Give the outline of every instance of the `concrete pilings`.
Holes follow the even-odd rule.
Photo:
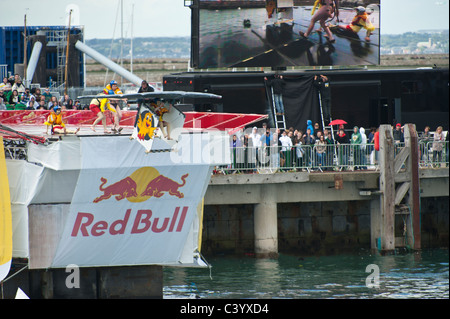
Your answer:
[[[273,201],[271,202],[265,202],[254,205],[254,224],[255,246],[255,255],[258,257],[278,257],[278,239],[277,216],[277,203]]]

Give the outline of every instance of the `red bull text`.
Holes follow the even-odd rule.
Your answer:
[[[172,216],[164,218],[161,226],[160,217],[156,217],[152,218],[153,214],[152,210],[149,209],[137,210],[133,217],[134,220],[131,227],[127,227],[129,223],[132,213],[132,209],[127,209],[124,218],[109,222],[102,220],[95,220],[95,215],[90,213],[78,212],[71,234],[72,237],[79,237],[77,236],[87,237],[91,236],[96,237],[102,236],[106,234],[115,235],[123,235],[127,232],[132,235],[145,233],[150,231],[154,233],[171,232],[182,232],[188,209],[185,205],[184,207],[176,207]]]

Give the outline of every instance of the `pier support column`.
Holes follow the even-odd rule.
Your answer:
[[[274,258],[278,257],[278,240],[277,217],[277,204],[274,200],[255,204],[254,209],[254,224],[255,246],[255,256],[262,258]]]
[[[377,198],[370,201],[370,217],[371,239],[371,249],[374,253],[375,252],[381,249],[381,225],[380,200],[381,199]]]

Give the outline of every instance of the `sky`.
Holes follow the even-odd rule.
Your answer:
[[[85,39],[102,38],[120,38],[122,28],[124,37],[137,37],[190,36],[191,27],[190,23],[191,11],[188,7],[184,7],[184,0],[17,0],[0,0],[0,26],[23,26],[25,13],[27,17],[27,25],[35,26],[56,25],[68,25],[69,8],[73,9],[72,14],[71,25],[84,25]],[[421,30],[444,29],[449,29],[449,0],[381,0],[381,34],[399,34]],[[123,4],[123,16],[120,9]],[[123,28],[120,27],[123,20]]]

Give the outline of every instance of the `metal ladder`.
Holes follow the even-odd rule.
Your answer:
[[[333,128],[333,125],[325,126],[322,103],[321,94],[320,90],[318,90],[318,94],[319,100],[320,109],[322,124],[323,129],[330,129],[333,140],[335,139],[335,136]],[[336,147],[334,147],[334,160],[337,164],[338,157]],[[331,123],[332,119],[331,115],[328,122]]]
[[[272,103],[274,119],[275,119],[275,125],[277,130],[279,128],[285,130],[286,128],[285,116],[283,112],[282,115],[277,115],[277,112],[275,104],[273,89],[273,87],[271,87]]]

